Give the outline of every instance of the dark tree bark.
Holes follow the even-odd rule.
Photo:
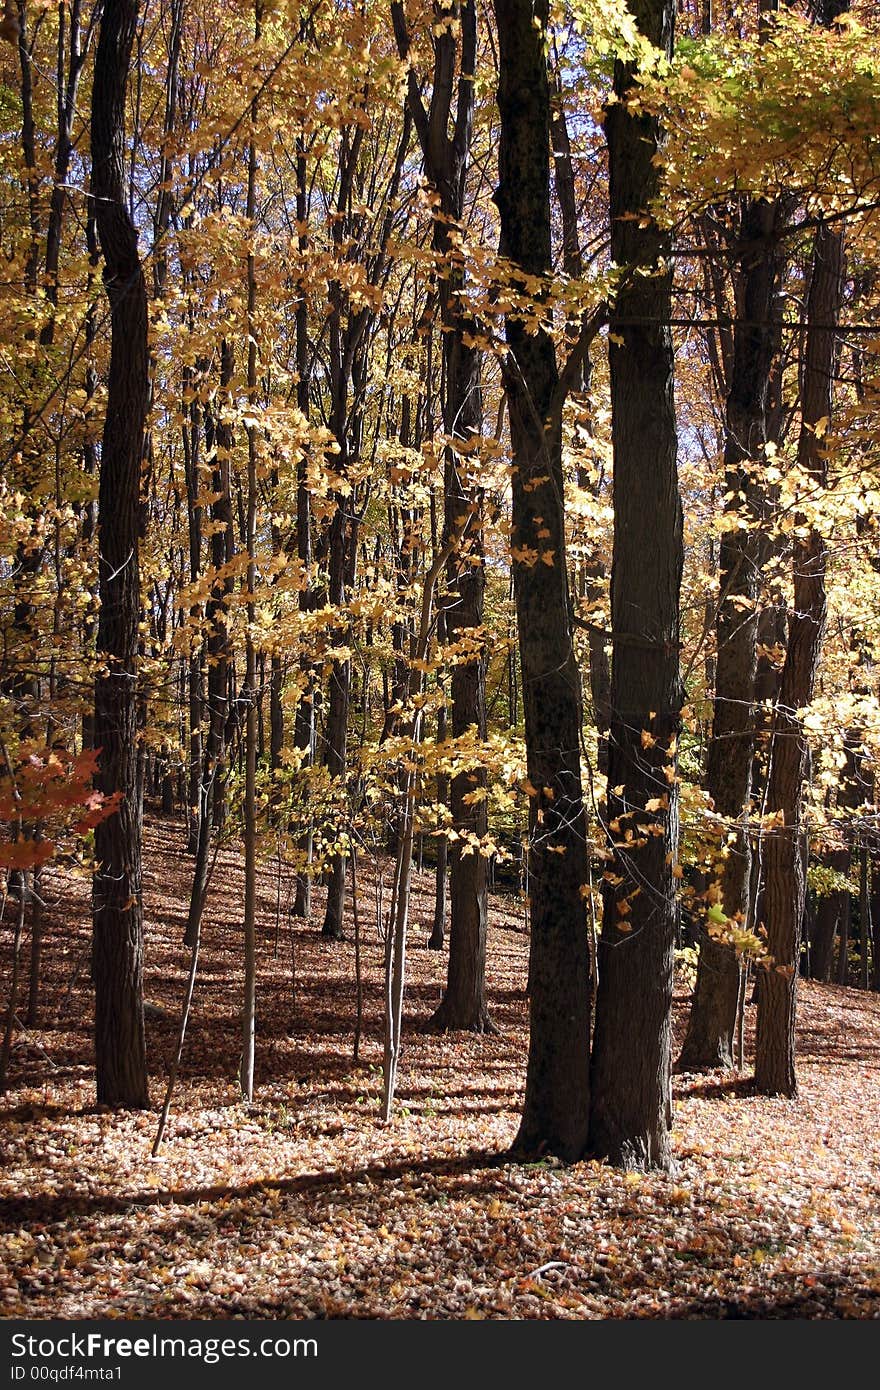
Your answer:
[[[716,809],[729,825],[720,873],[721,905],[727,917],[743,923],[748,919],[751,870],[749,811],[755,740],[755,687],[761,570],[765,548],[760,528],[768,493],[762,482],[768,438],[767,409],[771,370],[778,350],[779,331],[773,306],[779,289],[781,259],[778,248],[780,204],[751,199],[743,205],[740,224],[740,266],[725,424],[725,510],[734,516],[734,524],[722,535],[720,549],[720,599],[716,616],[716,679],[712,734],[708,755],[707,788]],[[740,967],[732,948],[702,932],[695,993],[679,1065],[684,1071],[733,1066],[737,1005],[740,988]]]
[[[347,770],[348,717],[351,689],[351,662],[349,658],[334,660],[330,678],[329,707],[325,733],[326,746],[325,761],[330,776],[342,788]],[[346,874],[346,856],[339,851],[332,856],[327,893],[327,901],[322,933],[325,938],[336,940],[343,939],[343,927]],[[341,578],[337,584],[334,578],[343,566],[347,528],[345,502],[340,498],[331,527],[331,563],[330,602],[341,608],[344,601],[344,587]],[[344,814],[339,827],[344,828]]]
[[[860,880],[859,903],[860,925],[859,939],[860,959],[860,988],[867,991],[870,986],[871,913],[870,906],[869,863],[867,850],[863,845],[859,850]]]
[[[590,990],[584,891],[588,878],[580,767],[581,693],[572,640],[565,543],[558,373],[553,345],[544,330],[532,333],[511,313],[506,322],[508,353],[505,375],[513,456],[512,556],[521,666],[528,776],[531,784],[529,870],[531,892],[530,1037],[524,1108],[515,1149],[524,1156],[550,1152],[570,1161],[584,1156],[588,1139]],[[500,122],[498,205],[501,225],[500,252],[530,277],[549,274],[551,263],[549,155],[550,103],[544,46],[547,21],[547,0],[495,0],[500,56],[499,102]]]
[[[135,231],[126,207],[124,187],[124,121],[127,78],[138,11],[136,0],[105,0],[95,64],[91,116],[92,180],[91,195],[104,263],[104,281],[111,309],[112,332],[107,407],[103,437],[98,504],[100,597],[97,649],[106,666],[95,685],[95,746],[101,750],[97,786],[103,793],[120,793],[119,809],[95,828],[95,851],[98,864],[93,886],[93,975],[95,986],[95,1036],[98,1103],[138,1108],[149,1105],[143,1018],[143,926],[141,892],[141,829],[137,782],[137,660],[140,601],[138,556],[141,468],[148,397],[147,298]]]
[[[330,427],[338,446],[334,467],[341,479],[347,479],[350,461],[358,457],[362,430],[362,412],[351,388],[356,355],[362,362],[371,319],[368,310],[351,311],[344,286],[334,279],[329,286]],[[358,521],[351,489],[333,494],[335,509],[329,528],[328,600],[340,613],[340,621],[333,635],[333,646],[346,650],[351,635],[343,612],[348,582],[353,582],[356,562]],[[329,686],[328,712],[324,733],[326,766],[344,802],[348,747],[348,729],[352,671],[350,655],[343,655],[333,660]],[[332,229],[335,252],[341,262],[345,260],[344,238],[355,231],[350,206],[365,128],[361,125],[343,140],[336,212]],[[331,856],[322,937],[336,941],[343,938],[346,873],[346,855],[337,849]],[[347,826],[347,815],[340,804],[339,829],[343,834]]]
[[[452,230],[462,219],[473,119],[477,37],[476,0],[455,0],[451,7],[437,6],[438,13],[460,20],[460,37],[446,24],[434,40],[434,70],[430,106],[425,110],[413,70],[409,72],[408,101],[422,149],[426,177],[439,198],[439,214],[433,227],[433,248],[438,260],[438,296],[442,329],[444,434],[454,442],[445,450],[444,489],[445,501],[444,544],[456,544],[449,563],[449,593],[445,608],[446,637],[450,643],[471,641],[482,625],[485,583],[482,551],[481,490],[469,474],[468,457],[455,444],[471,445],[483,427],[479,353],[473,344],[476,327],[463,305],[464,276],[454,259]],[[484,1031],[490,1025],[485,993],[485,961],[488,896],[488,860],[471,843],[487,836],[486,768],[480,767],[454,775],[450,784],[450,810],[457,837],[449,847],[450,925],[447,986],[432,1023],[440,1029]],[[468,657],[456,660],[451,673],[451,733],[456,739],[472,728],[485,739],[485,654],[481,643]],[[410,47],[402,5],[394,2],[392,10],[399,51],[405,57]],[[459,48],[460,60],[456,92],[455,74]]]
[[[682,514],[677,481],[677,441],[673,394],[673,346],[669,327],[671,283],[668,239],[646,211],[659,186],[654,160],[661,134],[654,118],[630,115],[624,102],[635,75],[631,66],[615,63],[615,101],[608,106],[605,125],[609,156],[612,258],[624,271],[609,321],[615,516],[611,587],[613,647],[608,786],[609,861],[606,867],[591,1085],[591,1151],[617,1164],[643,1168],[670,1166],[672,973],[677,911],[673,866],[676,853],[676,752],[681,703],[679,664],[679,593],[683,559]],[[640,30],[663,51],[671,54],[675,7],[671,0],[630,0]]]
[[[294,722],[294,745],[302,756],[302,769],[307,769],[313,761],[315,725],[314,694],[314,675],[307,654],[301,658],[301,670],[305,676],[306,692],[298,702]],[[295,317],[297,379],[297,405],[305,421],[309,418],[309,370],[308,299],[304,283],[300,288]],[[311,508],[308,484],[307,460],[304,453],[297,464],[296,539],[297,554],[305,577],[309,574],[312,566],[312,541]],[[297,877],[293,911],[295,916],[311,919],[311,907],[313,831],[310,818],[297,845],[303,862]],[[296,202],[298,225],[302,229],[306,226],[308,210],[307,166],[302,136],[297,141],[296,180]],[[309,612],[315,602],[311,585],[306,582],[298,595],[298,606],[301,613]],[[304,256],[308,245],[305,230],[299,231],[299,249]]]
[[[444,835],[436,838],[437,858],[435,873],[434,911],[431,931],[428,942],[429,949],[442,950],[444,946],[447,903],[447,885],[448,841]],[[445,774],[437,773],[436,802],[445,805],[449,794],[449,779]],[[437,714],[437,744],[441,745],[446,739],[446,706],[441,704]],[[438,635],[442,641],[443,636],[438,623]]]
[[[247,567],[245,579],[247,626],[245,645],[246,667],[245,682],[246,704],[244,735],[245,768],[243,811],[244,873],[243,924],[244,987],[242,1011],[242,1048],[239,1077],[243,1100],[253,1100],[256,1017],[257,801],[256,781],[258,748],[257,687],[257,651],[254,639],[257,575],[256,548],[257,509],[257,465],[258,443],[256,426],[252,422],[247,425],[247,470],[244,543],[247,556]],[[257,301],[256,259],[251,245],[247,258],[247,398],[252,414],[257,408],[257,330],[255,320]],[[249,141],[246,207],[246,218],[251,229],[255,226],[257,191],[257,150],[254,138]],[[254,42],[259,43],[262,27],[262,2],[254,0]],[[257,130],[259,104],[255,96],[250,111],[252,129]]]
[[[775,722],[767,807],[781,816],[781,823],[768,832],[765,849],[765,910],[768,948],[773,963],[763,973],[758,998],[755,1081],[760,1093],[793,1096],[798,1092],[795,1067],[795,1019],[800,937],[805,889],[804,863],[798,846],[803,785],[809,752],[799,712],[812,698],[826,616],[826,544],[814,525],[795,538],[793,558],[794,588],[788,643]],[[836,330],[842,296],[843,236],[822,224],[816,232],[809,293],[802,384],[802,421],[798,452],[799,467],[824,487],[826,476],[822,434],[815,426],[831,418]]]

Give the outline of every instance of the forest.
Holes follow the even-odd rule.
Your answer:
[[[880,9],[868,0],[0,0],[0,1313],[4,1318],[293,1319],[860,1319],[880,1316],[880,340]]]

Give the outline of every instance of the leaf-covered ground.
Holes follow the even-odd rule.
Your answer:
[[[149,1158],[188,964],[181,940],[190,868],[178,823],[151,824],[146,849],[147,997],[168,1012],[147,1022],[155,1111],[129,1115],[95,1110],[90,1058],[87,885],[56,874],[51,878],[44,1016],[55,1025],[17,1035],[3,1113],[0,1188],[1,1308],[6,1317],[729,1318],[880,1317],[880,998],[835,987],[804,985],[800,1013],[800,1100],[759,1099],[733,1074],[676,1077],[674,1176],[622,1174],[597,1163],[515,1165],[504,1156],[516,1132],[527,1045],[526,938],[517,899],[498,894],[491,912],[489,982],[495,1036],[436,1036],[422,1030],[440,996],[446,958],[425,949],[431,877],[418,878],[409,960],[408,1013],[396,1114],[388,1127],[379,1122],[382,949],[376,931],[376,879],[369,862],[362,867],[359,893],[366,989],[366,1023],[360,1066],[351,1064],[355,1003],[353,942],[327,945],[312,925],[288,920],[288,892],[270,864],[262,870],[257,1088],[253,1106],[237,1097],[241,866],[235,856],[221,853],[208,906],[202,964],[181,1076],[161,1155]],[[10,938],[8,907],[3,930],[5,980]],[[686,1003],[675,1005],[680,1030]]]

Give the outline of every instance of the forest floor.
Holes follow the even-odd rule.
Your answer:
[[[517,1130],[527,1051],[527,940],[516,895],[495,894],[490,914],[488,987],[497,1034],[436,1036],[423,1030],[443,988],[446,955],[425,950],[433,876],[417,875],[409,958],[405,1039],[395,1112],[389,1125],[380,1123],[382,951],[376,928],[375,865],[361,863],[359,893],[365,985],[365,1025],[359,1066],[352,1063],[355,1002],[353,942],[324,943],[315,925],[289,919],[287,890],[270,863],[262,869],[255,1103],[242,1104],[238,1087],[242,868],[237,854],[221,852],[209,899],[200,972],[181,1074],[160,1156],[150,1157],[189,961],[181,943],[191,868],[179,822],[150,820],[146,830],[145,879],[147,999],[167,1012],[147,1021],[153,1111],[131,1114],[95,1109],[91,1058],[88,883],[57,872],[49,878],[43,1028],[17,1033],[0,1116],[0,1316],[45,1318],[862,1318],[880,1314],[880,996],[806,983],[800,992],[798,1101],[758,1098],[735,1073],[675,1077],[674,1175],[623,1174],[596,1162],[513,1164],[505,1156]],[[687,1000],[679,990],[675,1024],[681,1033]],[[3,925],[4,979],[11,932]]]

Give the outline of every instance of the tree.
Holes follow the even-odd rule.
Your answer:
[[[615,517],[611,580],[612,672],[607,809],[608,840],[591,1079],[590,1150],[624,1166],[666,1168],[670,1163],[671,1088],[670,1079],[672,972],[677,913],[674,870],[677,852],[676,759],[682,700],[679,667],[679,594],[683,563],[682,511],[677,482],[677,440],[673,390],[673,347],[670,326],[671,267],[669,238],[649,211],[660,182],[656,158],[662,136],[657,118],[627,109],[637,73],[633,63],[615,61],[614,94],[605,118],[609,163],[612,258],[619,271],[609,331]],[[671,56],[675,7],[671,0],[632,0],[631,8],[640,32],[664,55]]]
[[[768,805],[777,820],[767,834],[765,849],[767,947],[772,959],[762,977],[758,1000],[755,1077],[759,1091],[792,1096],[797,1092],[794,1033],[799,948],[805,889],[805,868],[801,845],[801,810],[808,749],[799,713],[812,699],[826,616],[826,544],[816,525],[807,525],[793,544],[793,605],[789,620],[789,636],[774,727]],[[830,419],[836,325],[840,309],[843,268],[843,235],[823,223],[816,232],[808,306],[798,463],[803,472],[824,486],[827,474],[822,440]]]
[[[725,818],[723,857],[720,873],[720,906],[726,918],[745,926],[750,916],[751,860],[750,824],[752,772],[755,748],[755,687],[762,564],[767,547],[763,524],[768,492],[763,479],[768,431],[768,398],[772,367],[780,344],[776,307],[782,270],[779,238],[786,211],[780,200],[743,199],[738,236],[739,268],[724,432],[725,508],[733,523],[722,534],[720,546],[720,595],[715,616],[716,650],[714,710],[706,784],[717,814]],[[696,987],[679,1065],[686,1070],[732,1066],[737,1007],[741,991],[740,968],[732,946],[705,931],[701,938]]]
[[[800,712],[812,701],[827,612],[826,575],[828,559],[827,544],[816,523],[802,518],[792,546],[793,604],[789,619],[789,635],[773,732],[768,802],[774,822],[768,833],[765,848],[766,883],[764,904],[770,960],[760,983],[756,1037],[755,1082],[761,1093],[794,1096],[798,1090],[795,1065],[795,1026],[798,967],[806,883],[801,812],[809,749]],[[828,482],[828,465],[824,441],[832,415],[837,330],[843,297],[844,233],[821,218],[814,237],[807,304],[801,395],[801,425],[798,443],[798,465],[805,478],[824,490]],[[848,8],[848,0],[822,0],[817,16],[827,26]]]
[[[95,62],[91,114],[92,179],[90,192],[104,264],[104,282],[111,311],[111,348],[106,414],[102,442],[98,506],[100,593],[97,651],[105,666],[96,681],[94,738],[100,761],[96,786],[105,794],[121,793],[119,808],[95,828],[96,869],[93,890],[93,957],[97,1094],[99,1103],[140,1108],[149,1105],[143,1017],[143,926],[141,892],[141,811],[137,791],[137,664],[140,605],[139,570],[139,512],[143,445],[148,397],[147,299],[135,228],[128,211],[125,194],[125,103],[129,65],[138,12],[137,0],[105,0]]]
[[[590,995],[584,892],[588,880],[580,766],[581,708],[580,681],[572,642],[565,544],[559,377],[553,343],[544,327],[535,328],[514,311],[506,316],[507,361],[505,371],[513,459],[511,548],[520,652],[530,806],[529,875],[531,893],[530,1036],[524,1108],[514,1149],[527,1156],[549,1151],[571,1161],[584,1155],[588,1139]],[[547,0],[495,0],[499,47],[499,175],[500,253],[510,260],[512,277],[547,277],[551,265],[549,153],[550,99],[544,46],[548,19]]]
[[[473,479],[474,445],[482,427],[482,399],[476,326],[466,305],[464,275],[455,253],[454,236],[463,218],[473,116],[476,72],[477,20],[475,0],[436,7],[439,31],[434,38],[434,67],[431,103],[426,111],[412,67],[409,71],[408,100],[422,148],[426,176],[438,199],[431,241],[436,255],[443,358],[443,427],[447,443],[444,462],[444,541],[449,544],[466,531],[468,540],[456,546],[449,560],[450,593],[446,601],[444,623],[446,640],[472,649],[455,661],[451,675],[453,739],[475,727],[478,737],[486,738],[485,657],[480,633],[483,617],[485,580],[482,555],[481,488]],[[482,1031],[490,1025],[485,995],[485,961],[488,894],[488,860],[476,847],[488,831],[485,768],[456,773],[450,784],[452,826],[457,834],[449,851],[451,916],[447,986],[433,1022],[440,1028]],[[395,2],[392,10],[399,51],[405,59],[411,47],[402,4]],[[454,116],[455,72],[459,46],[460,55]],[[461,44],[456,39],[456,25],[460,26]]]

